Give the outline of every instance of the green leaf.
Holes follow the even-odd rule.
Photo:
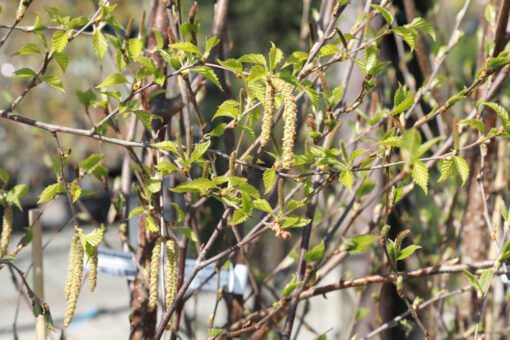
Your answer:
[[[375,144],[373,145],[379,145],[397,147],[401,147],[401,143],[402,143],[401,137],[397,136],[390,136],[382,141]]]
[[[0,179],[4,184],[5,186],[8,182],[10,177],[8,172],[5,170],[1,168],[0,169]]]
[[[161,182],[159,179],[155,178],[148,178],[146,182],[146,186],[145,187],[148,191],[152,193],[156,193],[160,191],[161,189]]]
[[[192,163],[196,161],[202,157],[202,155],[204,155],[210,146],[211,143],[209,139],[208,141],[204,142],[205,143],[196,144],[194,149],[190,157],[190,160]]]
[[[223,116],[232,118],[237,119],[239,115],[239,110],[238,108],[239,104],[237,101],[233,100],[225,100],[218,108],[218,109],[213,117],[213,120],[218,117],[219,117]]]
[[[271,42],[272,47],[271,48],[269,54],[269,61],[270,69],[271,71],[275,69],[278,64],[280,63],[283,58],[283,52],[278,48]]]
[[[150,144],[154,147],[177,153],[177,149],[175,145],[172,141],[162,141],[164,142],[160,142],[152,144]]]
[[[79,233],[80,240],[86,255],[86,261],[87,263],[93,254],[94,250],[99,244],[102,241],[104,233],[104,225],[102,225],[101,228],[96,228],[88,234]]]
[[[397,257],[397,260],[402,260],[410,256],[417,250],[421,248],[421,246],[417,245],[411,245],[399,251],[399,253]]]
[[[15,53],[14,52],[13,56],[19,55],[32,54],[40,54],[41,52],[39,48],[36,44],[30,43],[25,45],[21,48]]]
[[[43,76],[42,75],[41,80],[47,83],[51,86],[63,92],[65,92],[61,80],[56,76],[51,75],[47,76]]]
[[[304,206],[304,203],[291,199],[287,204],[285,210],[287,212],[294,210],[303,206]]]
[[[475,119],[468,119],[470,120],[465,120],[459,121],[459,124],[467,124],[472,126],[475,128],[483,135],[485,130],[485,125],[482,121]]]
[[[294,273],[292,276],[292,280],[287,284],[282,293],[283,298],[284,297],[287,296],[298,287],[303,283],[302,281],[296,282],[296,277]]]
[[[61,68],[64,73],[66,71],[68,63],[68,57],[66,54],[58,52],[57,51],[54,55],[54,58],[57,62]]]
[[[426,166],[423,162],[417,160],[414,164],[412,172],[412,176],[415,181],[423,190],[426,195],[427,195],[428,191],[428,180],[429,176],[428,174],[428,170]]]
[[[196,243],[198,241],[197,237],[195,233],[191,228],[187,227],[177,227],[178,230],[189,239],[191,240],[191,241]]]
[[[453,160],[444,160],[441,165],[440,171],[441,175],[437,182],[439,182],[443,181],[452,176],[456,174],[457,172],[456,166]]]
[[[80,163],[79,167],[89,173],[93,172],[95,168],[99,166],[103,158],[104,154],[92,154],[94,155],[90,155],[87,159]]]
[[[150,231],[155,232],[159,231],[159,225],[157,225],[151,215],[146,215],[146,228]]]
[[[37,203],[42,203],[53,199],[57,194],[66,192],[63,185],[59,183],[55,183],[50,185],[44,189],[42,193],[39,195],[39,199]]]
[[[142,52],[144,43],[139,39],[134,38],[128,40],[127,49],[128,52],[130,56],[134,58],[138,57],[141,53]]]
[[[81,196],[81,192],[82,192],[81,188],[79,185],[72,183],[71,182],[69,186],[70,188],[70,192],[72,196],[73,203],[77,201]]]
[[[22,68],[14,72],[17,76],[23,78],[32,77],[36,76],[36,74],[32,69],[28,68]]]
[[[267,72],[265,68],[263,66],[259,65],[256,65],[252,67],[248,76],[248,77],[245,78],[246,82],[251,82],[262,78],[266,76],[267,76]]]
[[[406,164],[414,164],[417,160],[419,156],[419,150],[422,140],[420,133],[415,127],[406,131],[402,137],[402,142],[401,149],[407,151],[407,155]]]
[[[68,39],[67,32],[63,31],[56,31],[53,36],[52,41],[52,46],[55,52],[62,52],[65,48],[68,42]]]
[[[139,207],[135,207],[129,214],[128,219],[130,219],[134,216],[138,215],[140,213],[144,212],[144,210],[145,210],[143,206],[137,206]]]
[[[488,291],[488,290],[490,286],[492,277],[492,273],[491,269],[485,269],[480,276],[479,280],[478,281],[483,295],[484,294]]]
[[[466,182],[469,176],[469,168],[467,162],[460,156],[455,156],[454,159],[455,164],[457,171],[460,176],[462,180],[462,184],[463,186]]]
[[[193,70],[198,73],[202,75],[211,81],[221,90],[223,90],[215,73],[210,67],[204,66],[198,66],[193,69]]]
[[[119,73],[116,73],[109,76],[100,84],[96,87],[99,88],[109,86],[126,83],[130,83],[129,82],[123,74]]]
[[[92,38],[92,46],[95,52],[99,59],[99,60],[103,60],[102,59],[107,50],[108,46],[108,41],[100,30],[97,30],[93,33]]]
[[[263,179],[265,190],[265,192],[263,193],[267,194],[271,191],[274,186],[276,182],[276,170],[274,169],[267,169],[269,170],[265,170],[263,174]]]
[[[257,199],[260,197],[260,193],[259,192],[254,186],[247,183],[242,183],[238,185],[237,190],[241,192],[251,196]]]
[[[208,336],[211,337],[216,337],[224,333],[225,330],[223,329],[218,329],[214,328],[210,330]]]
[[[224,61],[218,60],[218,62],[219,64],[225,67],[235,71],[240,74],[243,72],[243,66],[241,62],[239,60],[235,59],[229,59]]]
[[[353,237],[345,240],[340,248],[352,254],[362,253],[365,252],[368,247],[375,241],[379,239],[379,236],[375,235],[357,235]]]
[[[140,56],[135,58],[134,58],[136,62],[140,64],[148,71],[152,74],[154,74],[156,71],[156,66],[153,60],[147,57]]]
[[[212,181],[206,178],[199,178],[189,182],[182,183],[175,188],[169,190],[180,193],[189,192],[196,192],[202,190],[206,190],[210,189],[217,188],[217,185]]]
[[[463,269],[463,271],[466,277],[473,288],[478,292],[482,292],[482,290],[477,278],[475,278],[477,277],[465,269]]]
[[[96,99],[96,94],[95,96],[94,92],[90,89],[84,92],[83,92],[79,90],[76,90],[76,95],[77,95],[80,102],[81,103],[85,105],[90,105],[94,103]]]
[[[265,67],[267,67],[266,64],[266,60],[263,54],[247,54],[245,56],[244,54],[241,58],[237,59],[242,62],[250,63],[259,64]]]
[[[281,224],[281,228],[300,228],[305,226],[309,224],[311,221],[310,219],[303,218],[295,215],[291,215],[285,219]]]
[[[206,42],[206,52],[210,52],[210,50],[216,46],[220,41],[219,37],[213,36],[209,38],[208,38]]]
[[[189,42],[176,42],[178,43],[171,44],[170,47],[175,49],[196,54],[201,54],[200,51],[197,46]]]
[[[426,20],[420,17],[416,17],[409,25],[411,27],[417,28],[428,33],[432,38],[435,42],[436,36],[435,31],[432,25]]]
[[[235,210],[231,221],[228,223],[231,225],[236,225],[241,223],[245,221],[249,216],[243,209],[239,209]]]
[[[156,39],[156,44],[158,49],[162,49],[164,46],[164,40],[161,33],[155,28],[153,26],[152,30]]]
[[[389,11],[383,7],[379,5],[371,5],[371,7],[375,9],[382,15],[389,26],[391,25],[393,21],[393,17]]]
[[[501,120],[504,128],[506,130],[510,129],[509,128],[509,114],[507,110],[505,108],[498,104],[490,102],[484,102],[484,105],[489,107],[495,111]]]
[[[352,193],[352,188],[354,180],[354,176],[352,171],[348,170],[343,170],[345,171],[342,171],[339,177],[340,182]]]
[[[173,202],[172,202],[169,204],[173,206],[177,213],[177,218],[176,222],[179,223],[183,221],[184,221],[185,216],[183,211],[181,209],[177,203]]]
[[[254,208],[263,211],[270,214],[272,213],[272,209],[269,203],[264,199],[258,199],[254,201],[253,200]]]
[[[322,259],[324,255],[325,247],[324,241],[322,241],[322,242],[304,254],[304,259],[306,262],[310,262],[315,261]]]
[[[393,115],[397,115],[409,109],[412,105],[414,101],[414,94],[411,90],[406,92],[403,99],[397,103],[397,96],[395,96],[395,102],[396,104],[393,110]]]
[[[318,57],[321,57],[330,55],[335,54],[340,52],[340,51],[336,45],[332,44],[325,44],[320,50],[318,54]]]
[[[400,26],[392,29],[393,32],[399,36],[410,46],[412,52],[415,48],[415,46],[417,38],[418,38],[418,34],[414,28],[412,28],[404,26]]]
[[[17,185],[13,188],[7,193],[7,202],[11,204],[15,204],[21,211],[23,210],[21,205],[20,200],[24,198],[28,192],[29,188],[28,185],[24,184],[21,184]]]
[[[356,191],[356,195],[360,197],[371,193],[377,184],[376,181],[370,179],[366,179],[360,186]]]
[[[136,116],[143,124],[148,131],[152,131],[151,121],[151,116],[147,111],[143,110],[136,110],[132,111]]]

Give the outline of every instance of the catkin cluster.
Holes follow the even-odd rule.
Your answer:
[[[270,229],[271,229],[275,232],[275,236],[284,240],[289,240],[291,236],[290,232],[288,230],[281,228],[280,223],[275,221],[270,225]]]
[[[271,80],[275,89],[279,91],[282,97],[284,106],[283,116],[284,124],[284,128],[282,152],[282,168],[287,170],[291,168],[294,148],[296,128],[297,112],[296,100],[292,92],[292,88],[290,84],[278,78],[274,78]]]
[[[13,211],[11,206],[6,206],[4,210],[2,229],[0,245],[0,257],[2,257],[7,254],[7,252],[8,246],[12,231],[13,223]]]
[[[64,327],[68,327],[73,317],[75,310],[81,286],[81,282],[83,271],[83,261],[84,251],[79,236],[75,235],[72,240],[70,248],[68,269],[66,282],[64,296],[68,302],[64,319]]]
[[[166,277],[165,281],[166,299],[166,306],[167,308],[171,305],[175,298],[177,290],[177,269],[178,253],[176,244],[174,240],[170,239],[165,242],[166,250]],[[168,324],[169,329],[171,325],[171,318]]]
[[[151,312],[155,310],[157,304],[158,292],[159,267],[160,265],[161,243],[161,238],[158,238],[155,244],[152,252],[151,263],[150,277],[149,290],[149,294],[148,311]]]
[[[264,110],[262,122],[262,129],[260,137],[260,143],[263,148],[269,142],[270,138],[273,121],[273,113],[274,103],[275,89],[272,84],[270,79],[268,79],[268,85],[267,83],[265,94],[263,106]]]
[[[96,245],[93,250],[93,252],[91,258],[90,257],[89,274],[88,279],[90,291],[92,292],[95,290],[97,283],[97,274],[98,254],[98,250]]]

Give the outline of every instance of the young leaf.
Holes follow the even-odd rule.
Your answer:
[[[235,225],[239,224],[245,221],[249,216],[243,209],[237,209],[238,210],[235,210],[231,221],[228,224]]]
[[[194,180],[189,182],[182,183],[175,188],[169,190],[180,193],[189,192],[196,192],[202,190],[206,190],[210,189],[217,188],[217,185],[212,181],[206,178],[198,178]]]
[[[213,120],[218,117],[219,117],[223,116],[232,118],[237,119],[239,115],[239,110],[238,108],[239,104],[237,101],[233,100],[225,100],[218,108],[218,109],[213,117]]]
[[[115,73],[107,77],[102,83],[95,87],[97,87],[98,88],[115,85],[125,83],[129,83],[129,82],[123,74],[119,73]]]
[[[399,251],[397,258],[397,260],[402,260],[410,256],[417,250],[421,248],[421,246],[417,245],[411,245]]]
[[[187,227],[177,227],[177,229],[187,237],[187,238],[196,243],[198,240],[195,233],[191,228]]]
[[[39,48],[36,44],[30,43],[25,45],[21,48],[15,53],[14,52],[13,56],[19,55],[32,54],[40,54],[41,52]]]
[[[47,83],[51,86],[63,92],[65,92],[64,87],[63,89],[62,81],[56,76],[48,75],[50,76],[42,76],[41,79],[42,80]]]
[[[352,193],[352,188],[354,180],[354,176],[352,171],[348,170],[343,170],[345,171],[342,171],[339,177],[340,182]]]
[[[171,46],[169,47],[176,49],[200,55],[200,51],[197,46],[189,42],[178,42],[174,44],[169,45]]]
[[[492,272],[491,269],[485,269],[480,276],[479,280],[478,281],[483,295],[484,294],[488,291],[488,290],[490,286],[492,276]]]
[[[409,25],[411,27],[417,28],[428,33],[432,38],[435,42],[436,36],[435,31],[432,25],[426,20],[420,17],[416,17]]]
[[[50,185],[43,190],[43,191],[39,196],[38,204],[41,203],[51,200],[59,193],[61,193],[65,192],[63,185],[59,183],[55,183]]]
[[[460,156],[455,156],[454,159],[455,164],[457,171],[460,176],[462,180],[462,185],[464,185],[468,178],[469,174],[469,168],[467,162]]]
[[[129,213],[128,219],[130,219],[134,216],[135,216],[140,213],[144,211],[145,210],[144,207],[140,206],[136,207]]]
[[[106,52],[108,47],[108,43],[107,40],[103,34],[100,30],[97,30],[93,33],[92,38],[92,45],[95,52],[99,59],[101,61],[103,57]]]
[[[221,84],[220,84],[216,74],[215,73],[212,69],[206,66],[196,66],[193,70],[198,73],[202,75],[211,81],[221,90],[223,90]]]
[[[153,218],[149,215],[146,215],[146,228],[150,231],[155,232],[159,231],[159,227],[155,222]]]
[[[322,241],[322,242],[310,250],[307,251],[304,255],[304,259],[306,262],[310,262],[315,261],[322,259],[324,255],[325,247],[324,241]]]
[[[254,208],[263,211],[270,214],[272,213],[272,209],[269,203],[264,199],[258,199],[254,201],[253,200]]]
[[[296,277],[293,273],[292,279],[286,286],[284,289],[282,293],[282,296],[287,296],[298,287],[302,284],[302,281],[298,282],[296,282]]]
[[[269,59],[270,69],[271,71],[275,69],[275,68],[281,61],[283,57],[283,52],[278,48],[271,42],[272,47],[271,47],[269,55]]]
[[[68,63],[68,57],[66,54],[58,52],[57,51],[54,55],[54,58],[57,62],[61,68],[64,73],[66,71]]]
[[[471,273],[465,269],[463,271],[466,277],[473,288],[479,293],[483,292],[476,276]]]
[[[428,174],[428,170],[426,166],[423,162],[419,161],[416,161],[413,166],[412,175],[413,178],[418,185],[422,188],[426,195],[427,195],[428,191],[428,186],[427,188],[429,175]]]
[[[244,54],[241,58],[237,59],[242,62],[250,63],[259,64],[265,67],[266,67],[266,60],[263,54],[246,54],[245,56]]]
[[[265,170],[263,174],[263,179],[265,190],[265,192],[263,193],[267,194],[271,191],[274,186],[276,182],[276,170],[274,169],[267,169],[269,170]]]
[[[52,46],[55,52],[62,52],[65,48],[68,42],[68,37],[66,32],[64,31],[56,31],[53,36],[52,41]]]
[[[164,142],[160,142],[152,144],[152,146],[176,153],[177,153],[177,149],[175,145],[172,141],[162,141]]]
[[[391,25],[393,21],[393,17],[389,11],[383,7],[379,5],[371,5],[371,7],[375,9],[382,15],[389,26]]]
[[[193,162],[194,162],[201,158],[203,154],[207,151],[210,146],[210,140],[206,141],[206,142],[195,145],[195,147],[190,157],[190,161]]]
[[[416,41],[418,37],[418,34],[414,28],[412,28],[404,26],[400,26],[392,29],[393,32],[399,36],[410,46],[412,52],[415,49]]]
[[[375,235],[357,235],[353,237],[345,240],[340,248],[352,254],[361,253],[365,252],[368,247],[375,241],[379,239],[379,236]]]

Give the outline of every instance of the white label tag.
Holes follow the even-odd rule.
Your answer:
[[[123,277],[129,280],[135,280],[137,270],[132,258],[132,254],[128,252],[98,247],[98,275],[106,275],[110,276]],[[228,292],[239,295],[243,294],[247,284],[248,272],[246,265],[238,264],[234,266],[230,265],[228,270],[223,268],[219,271],[219,287],[226,287]],[[209,291],[216,291],[218,287],[217,276],[215,269],[216,265],[211,263],[200,271],[193,280],[188,290],[193,290],[198,288],[203,284],[200,290]],[[185,276],[189,275],[196,262],[194,259],[186,259],[185,266]],[[85,270],[89,269],[88,263],[85,263]]]

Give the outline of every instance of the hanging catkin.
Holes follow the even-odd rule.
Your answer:
[[[275,89],[279,91],[282,97],[284,106],[283,116],[284,124],[284,128],[282,152],[282,168],[287,170],[291,168],[293,155],[296,130],[297,109],[296,100],[292,92],[292,88],[290,84],[278,78],[272,78],[272,84],[274,85]]]
[[[0,257],[2,257],[7,254],[8,246],[12,231],[13,221],[13,214],[12,207],[10,206],[6,206],[4,210],[2,229],[0,245]]]
[[[177,272],[178,250],[175,241],[170,239],[165,242],[166,248],[166,277],[165,281],[166,299],[166,309],[170,306],[174,300],[177,292]],[[167,326],[170,327],[171,325],[171,318]]]
[[[273,113],[274,103],[275,89],[272,84],[270,79],[268,79],[268,85],[267,83],[265,94],[263,106],[264,108],[264,112],[262,122],[262,129],[260,137],[260,142],[261,146],[265,146],[269,142],[273,123]]]
[[[88,279],[90,291],[92,292],[95,290],[97,282],[97,274],[98,254],[98,250],[96,245],[93,250],[93,254],[90,258],[89,273]]]
[[[70,257],[69,262],[68,275],[66,282],[66,289],[65,296],[68,302],[64,318],[64,328],[68,327],[72,320],[76,307],[77,301],[81,287],[81,282],[83,270],[83,259],[84,251],[79,236],[75,235],[72,240],[71,243]]]
[[[151,312],[155,310],[157,304],[158,290],[159,268],[160,263],[161,243],[161,238],[158,238],[155,244],[152,252],[150,277],[148,310]]]

